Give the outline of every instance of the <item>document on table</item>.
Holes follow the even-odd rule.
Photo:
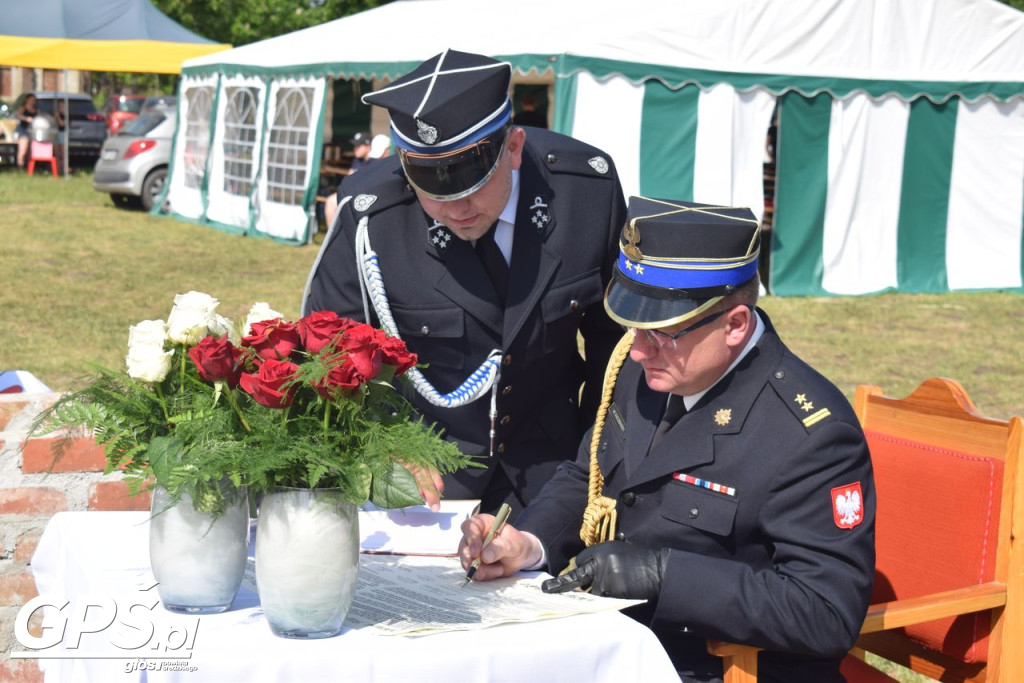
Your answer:
[[[455,556],[462,536],[461,524],[471,516],[478,504],[479,500],[447,500],[441,502],[439,512],[434,512],[422,505],[399,509],[380,509],[368,503],[361,507],[359,512],[360,546],[362,552],[416,555],[430,555]]]
[[[505,623],[534,621],[586,613],[619,610],[645,601],[604,598],[581,592],[544,594],[539,587],[545,576],[517,576],[482,582],[472,581],[464,586],[465,572],[456,558],[400,556],[361,555],[354,600],[345,621],[345,627],[379,635],[425,635],[450,631],[481,629]]]

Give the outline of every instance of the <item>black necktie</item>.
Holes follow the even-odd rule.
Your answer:
[[[686,413],[686,409],[684,400],[682,396],[670,395],[663,415],[654,435],[652,442],[651,447],[655,447],[668,430]]]
[[[499,301],[504,305],[505,295],[507,286],[509,266],[495,240],[495,235],[497,224],[496,222],[491,229],[476,241],[475,249],[498,295]]]

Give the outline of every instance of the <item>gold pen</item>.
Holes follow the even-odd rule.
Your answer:
[[[505,524],[511,512],[511,506],[507,503],[503,503],[496,515],[493,524],[482,542],[481,553],[490,544],[494,537],[498,535]],[[472,562],[467,572],[463,586],[465,586],[474,576],[481,563],[481,558],[479,557]]]

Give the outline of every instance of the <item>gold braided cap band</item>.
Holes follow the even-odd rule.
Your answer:
[[[583,516],[583,521],[580,532],[580,538],[588,547],[614,538],[617,517],[615,500],[603,495],[604,480],[599,466],[598,455],[601,438],[608,411],[610,407],[617,376],[632,346],[634,335],[632,331],[628,331],[618,342],[611,355],[605,373],[601,400],[595,421],[590,448],[590,458],[588,504]]]

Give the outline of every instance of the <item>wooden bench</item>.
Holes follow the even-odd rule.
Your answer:
[[[983,417],[958,382],[933,377],[904,399],[886,397],[878,386],[857,387],[854,405],[871,449],[878,500],[876,523],[876,574],[872,600],[856,647],[843,663],[842,671],[849,682],[894,680],[862,661],[868,651],[939,681],[976,681],[1016,683],[1024,680],[1024,561],[1021,554],[1021,536],[1024,531],[1024,489],[1018,477],[1018,466],[1024,451],[1024,422],[1019,416],[1005,421]],[[757,650],[751,647],[711,641],[708,650],[724,658],[724,683],[756,682]]]

